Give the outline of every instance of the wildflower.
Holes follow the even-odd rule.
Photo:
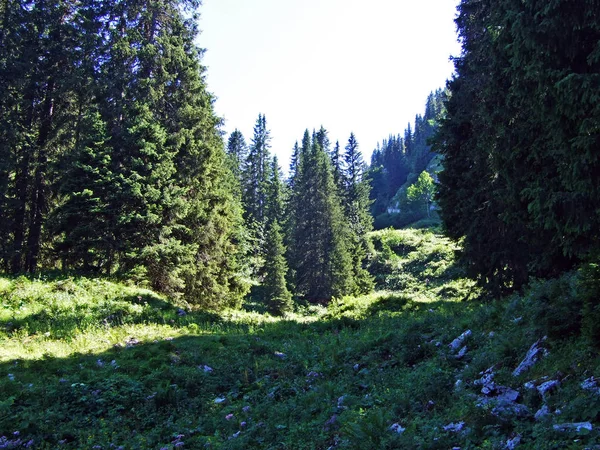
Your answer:
[[[178,309],[177,314],[180,316],[185,316],[187,313],[182,309]]]
[[[241,429],[242,428],[246,427],[247,423],[244,421],[243,420],[240,424]]]
[[[64,378],[60,378],[59,381],[61,383],[66,383],[68,380]]]
[[[98,367],[102,367],[104,366],[104,362],[100,359],[98,359],[96,363]]]
[[[248,413],[251,409],[251,407],[249,406],[244,406],[242,409],[242,410],[244,413]]]
[[[217,397],[214,401],[215,404],[221,404],[225,403],[227,399],[224,397]]]
[[[214,369],[207,365],[200,365],[202,366],[197,366],[206,373],[212,373]]]
[[[116,361],[117,360],[112,360],[110,364],[111,364],[111,367],[112,365],[115,369],[119,367]]]
[[[234,414],[231,413],[227,415],[226,414],[225,419],[229,421],[230,420],[234,418]]]
[[[9,372],[8,377],[10,381],[14,381],[15,380],[15,376],[11,373],[10,374]]]
[[[176,446],[176,448],[184,446],[184,442],[180,441],[178,443],[177,441],[174,445],[175,448]]]

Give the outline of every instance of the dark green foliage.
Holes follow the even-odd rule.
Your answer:
[[[436,130],[440,119],[444,114],[445,108],[443,102],[447,94],[444,90],[439,89],[428,96],[424,115],[417,115],[415,119],[414,132],[410,122],[404,133],[404,137],[391,135],[388,139],[384,139],[382,145],[377,147],[372,154],[370,166],[367,175],[370,180],[371,190],[370,197],[373,201],[371,209],[372,216],[376,218],[376,229],[386,228],[383,223],[396,224],[403,226],[422,218],[426,213],[416,214],[400,202],[400,196],[405,192],[409,185],[414,183],[417,179],[418,175],[428,168],[436,154],[432,151],[430,141]],[[382,216],[387,213],[397,216],[400,212],[402,217],[393,217],[387,220]]]
[[[269,312],[278,315],[290,310],[292,306],[292,296],[287,287],[286,277],[288,269],[285,257],[285,248],[283,242],[282,230],[277,220],[269,224],[267,229],[265,263],[264,268],[265,276],[262,285],[262,293]]]
[[[314,302],[327,302],[332,298],[352,293],[357,288],[352,273],[352,264],[351,249],[349,245],[350,232],[345,219],[338,190],[334,183],[330,159],[316,139],[311,140],[307,129],[303,140],[291,195],[291,210],[289,255],[288,260],[293,271],[293,281],[298,295]]]
[[[600,349],[600,266],[596,263],[587,263],[579,270],[579,294],[583,300],[583,305],[581,313],[582,319],[582,334],[588,339],[589,343],[597,349]]]
[[[265,260],[263,269],[264,277],[260,291],[263,297],[263,301],[271,313],[278,315],[290,310],[292,306],[292,296],[287,287],[286,277],[288,272],[288,266],[285,256],[284,238],[281,225],[284,220],[284,187],[281,180],[280,169],[276,157],[274,157],[270,169],[270,174],[268,182],[267,211],[267,219],[265,243]]]
[[[105,273],[134,273],[146,279],[156,289],[173,294],[184,293],[189,301],[211,307],[236,303],[243,289],[239,281],[238,252],[240,212],[218,129],[220,122],[212,110],[212,96],[207,93],[199,58],[201,53],[194,43],[197,2],[173,0],[119,2],[58,0],[50,2],[3,2],[0,37],[2,41],[0,106],[1,128],[0,207],[5,228],[0,239],[1,266],[14,272],[35,271],[39,266]]]
[[[552,276],[588,256],[598,245],[600,187],[597,151],[599,134],[591,125],[600,118],[598,76],[600,62],[596,44],[600,35],[597,1],[588,1],[574,9],[568,1],[544,2],[507,0],[493,3],[462,1],[457,22],[464,53],[455,60],[457,75],[449,84],[451,95],[447,105],[448,111],[437,139],[436,150],[443,154],[445,170],[440,176],[440,202],[444,222],[453,237],[465,237],[464,256],[482,282],[495,290],[514,289],[527,281],[529,275]]]
[[[373,287],[373,281],[364,266],[370,248],[367,234],[372,228],[372,218],[369,212],[371,202],[369,198],[370,190],[369,182],[364,176],[366,168],[354,134],[351,133],[343,155],[343,163],[341,176],[342,184],[342,202],[346,218],[349,224],[352,262],[354,279],[357,286],[357,293],[365,294],[371,291]]]
[[[229,137],[226,150],[231,166],[231,170],[237,179],[241,180],[243,170],[248,154],[247,146],[243,135],[240,131],[236,129],[231,134]]]
[[[254,134],[245,163],[243,175],[243,201],[244,205],[246,222],[251,226],[255,226],[259,229],[263,229],[266,222],[266,211],[265,213],[269,171],[270,157],[270,132],[267,128],[265,116],[260,113],[254,128]]]

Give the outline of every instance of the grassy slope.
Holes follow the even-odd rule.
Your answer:
[[[153,293],[100,280],[80,279],[46,280],[0,279],[0,437],[0,448],[20,448],[33,439],[32,448],[205,448],[247,449],[378,448],[503,448],[507,439],[521,434],[521,448],[587,448],[600,441],[598,432],[563,433],[552,430],[553,423],[599,419],[600,395],[582,390],[579,383],[592,375],[600,375],[600,362],[578,338],[567,336],[573,327],[563,316],[550,314],[543,303],[560,298],[565,309],[576,288],[573,274],[551,283],[534,283],[528,293],[495,303],[476,301],[478,293],[453,262],[453,244],[427,231],[373,232],[377,256],[373,262],[380,291],[370,296],[334,302],[327,308],[314,308],[280,319],[249,312],[229,312],[221,315],[184,311]],[[562,410],[542,421],[494,416],[489,409],[475,406],[480,387],[473,385],[480,372],[494,365],[497,383],[518,389],[523,403],[534,413],[542,404],[541,396],[522,387],[525,382],[545,376],[561,378],[562,386],[545,399],[551,411]],[[547,333],[549,355],[523,376],[516,378],[510,375],[532,343]],[[459,361],[446,345],[468,328],[472,331],[466,356]],[[467,425],[465,431],[457,433],[442,430],[445,425],[462,421]],[[401,434],[388,430],[395,422],[407,429]],[[460,378],[463,387],[454,388]]]

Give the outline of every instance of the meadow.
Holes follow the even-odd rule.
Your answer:
[[[282,318],[271,317],[255,304],[217,314],[196,310],[179,300],[165,298],[129,281],[46,275],[35,279],[0,277],[0,448],[147,449],[201,448],[230,449],[471,449],[530,448],[534,449],[600,448],[600,437],[596,428],[600,411],[600,390],[592,377],[600,374],[600,359],[578,330],[578,274],[573,272],[551,281],[532,280],[525,291],[500,300],[484,296],[456,262],[457,245],[431,230],[384,230],[371,233],[374,251],[370,263],[378,291],[365,297],[336,299],[326,306],[303,304]],[[492,372],[495,385],[516,392],[516,408],[500,411],[493,402],[482,402],[482,377]],[[514,371],[534,343],[544,337],[544,355],[528,370],[515,376]],[[586,427],[559,428],[561,424],[590,422],[591,430]],[[540,392],[539,385],[549,380],[558,382],[546,392]],[[460,349],[452,343],[461,334]]]

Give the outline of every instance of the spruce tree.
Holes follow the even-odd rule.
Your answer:
[[[351,133],[343,155],[344,163],[344,169],[342,174],[344,189],[342,193],[342,201],[350,231],[352,263],[355,283],[359,293],[369,293],[373,287],[372,278],[364,266],[369,248],[369,242],[366,235],[372,228],[372,218],[369,212],[371,202],[369,197],[370,193],[370,184],[363,176],[366,168],[355,135]]]
[[[330,159],[315,138],[311,143],[307,129],[301,152],[300,171],[292,193],[293,211],[293,228],[291,232],[291,253],[290,263],[293,268],[295,289],[299,295],[313,302],[326,302],[335,297],[339,297],[355,292],[356,286],[352,271],[352,259],[348,245],[349,231],[344,216],[337,188],[334,183]]]
[[[247,146],[243,134],[236,128],[229,137],[227,147],[227,154],[230,161],[232,171],[235,177],[241,181],[242,174],[248,153]]]
[[[263,301],[271,313],[278,315],[290,310],[292,306],[292,296],[287,287],[286,277],[288,272],[288,266],[285,257],[286,252],[281,224],[284,219],[284,188],[277,160],[274,156],[270,169],[267,203],[267,223],[266,227],[264,275],[261,292],[263,297]]]

